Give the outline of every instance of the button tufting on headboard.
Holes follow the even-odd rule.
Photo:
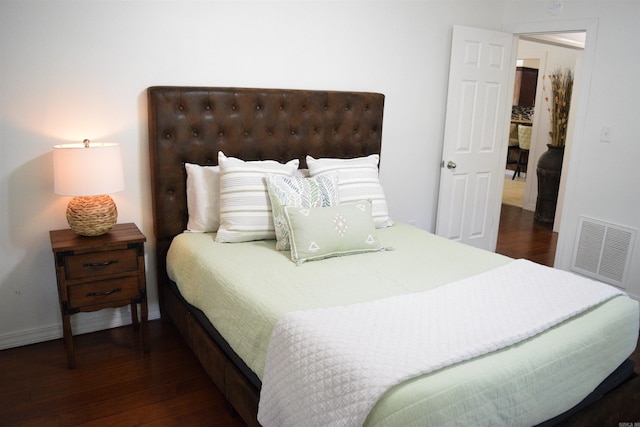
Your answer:
[[[296,158],[300,160],[301,168],[306,168],[306,155],[317,157],[354,157],[380,153],[384,95],[376,93],[298,90],[196,87],[152,87],[148,89],[149,134],[154,226],[157,244],[158,280],[167,280],[164,265],[164,256],[172,238],[185,230],[187,220],[185,162],[212,165],[217,164],[217,153],[221,150],[228,155],[250,160],[274,159],[283,162]]]

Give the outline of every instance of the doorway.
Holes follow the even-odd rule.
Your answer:
[[[545,58],[533,49],[528,49],[526,55],[522,53],[521,42],[519,42],[518,50],[518,58],[516,64],[514,92],[510,114],[511,118],[502,199],[501,203],[531,210],[530,202],[525,208],[526,180],[535,178],[535,165],[529,163],[531,138],[534,121],[540,113],[536,114],[536,103],[541,104],[540,94],[544,80],[540,74],[545,68]]]
[[[595,42],[597,35],[597,19],[579,19],[581,20],[506,23],[501,32],[454,25],[449,75],[449,83],[445,122],[436,226],[436,234],[460,242],[492,251],[496,249],[498,233],[504,170],[503,163],[506,157],[511,101],[505,94],[512,94],[515,74],[511,68],[516,62],[518,38],[540,34],[582,32],[586,33],[584,54],[576,68],[573,101],[568,125],[565,157],[560,184],[561,214],[575,210],[573,197],[563,200],[563,194],[571,194],[578,190],[577,167],[566,160],[574,155],[578,160],[585,126],[589,85],[595,59]],[[575,218],[567,216],[563,222],[556,217],[556,223],[560,222],[558,242],[554,265],[564,269],[570,263],[575,242],[571,239]],[[530,153],[530,163],[537,163],[536,153]],[[507,63],[503,53],[507,53]],[[481,55],[480,51],[490,54]]]
[[[505,172],[501,213],[496,252],[518,258],[526,258],[550,266],[554,266],[556,248],[561,217],[559,207],[554,225],[537,223],[533,219],[537,194],[537,178],[535,173],[537,160],[546,149],[548,126],[547,102],[545,100],[545,75],[558,68],[570,68],[575,71],[579,67],[586,36],[586,31],[568,33],[520,34],[517,53],[518,66],[528,70],[535,70],[538,74],[534,106],[525,101],[523,105],[518,105],[518,93],[520,89],[517,77],[514,93],[514,100],[512,108],[512,129],[514,124],[532,126],[532,136],[531,149],[526,151],[526,172],[517,174],[513,169],[514,153],[518,153],[522,158],[522,150],[509,146]],[[558,207],[562,206],[563,190],[558,201]],[[570,159],[564,158],[565,166]]]

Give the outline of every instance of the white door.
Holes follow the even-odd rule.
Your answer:
[[[494,252],[496,246],[503,184],[515,69],[516,38],[511,34],[466,27],[456,26],[453,32],[441,175],[436,226],[436,233],[447,238],[489,250]]]

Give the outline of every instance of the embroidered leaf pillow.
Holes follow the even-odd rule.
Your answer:
[[[267,175],[265,179],[271,203],[273,221],[277,240],[276,245],[276,250],[290,250],[289,231],[285,216],[284,207],[289,206],[302,207],[306,208],[331,206],[337,203],[337,174],[333,173],[313,178],[307,178],[292,176]]]

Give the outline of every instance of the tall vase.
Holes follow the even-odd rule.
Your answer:
[[[554,146],[547,144],[548,151],[542,154],[539,159],[537,165],[538,193],[534,218],[537,221],[545,223],[553,223],[557,204],[564,150],[564,146],[560,147]]]

